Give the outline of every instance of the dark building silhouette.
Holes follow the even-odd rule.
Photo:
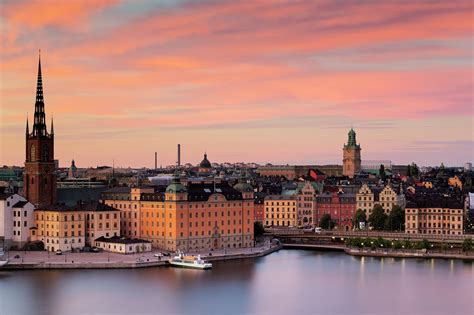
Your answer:
[[[51,120],[51,131],[48,133],[45,120],[45,116],[43,92],[41,66],[41,61],[39,57],[36,97],[33,128],[30,134],[28,120],[26,124],[26,143],[24,181],[24,194],[27,199],[37,207],[42,207],[56,203],[56,181],[54,157],[54,137],[53,120]]]

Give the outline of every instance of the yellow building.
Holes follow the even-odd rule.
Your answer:
[[[460,178],[456,175],[454,177],[450,177],[448,180],[448,185],[458,188],[462,190],[463,186],[463,184]]]
[[[459,235],[463,234],[463,206],[461,202],[450,197],[438,196],[425,196],[409,202],[408,203],[405,212],[405,232],[409,234],[427,234],[450,235]]]
[[[397,205],[404,209],[406,201],[405,196],[401,187],[397,189],[389,184],[383,187],[370,187],[366,184],[363,184],[356,194],[356,208],[357,210],[361,209],[365,212],[367,217],[370,215],[375,205],[377,204],[381,205],[385,213],[389,214],[393,206]]]
[[[265,226],[280,226],[293,227],[297,226],[297,195],[269,195],[265,197],[264,205],[265,219]]]
[[[59,250],[66,251],[83,248],[84,246],[93,244],[93,240],[101,236],[111,237],[120,235],[120,222],[119,211],[104,204],[97,203],[83,204],[72,207],[62,205],[50,206],[44,209],[35,209],[35,219],[36,227],[32,233],[32,238],[43,242],[46,250],[53,251]]]
[[[121,211],[123,236],[129,236],[151,241],[153,246],[169,250],[178,250],[187,251],[229,248],[250,247],[254,246],[253,235],[253,217],[254,213],[253,190],[250,185],[242,182],[233,187],[223,184],[189,183],[187,187],[181,184],[179,177],[175,177],[165,191],[156,191],[152,188],[132,188],[128,194],[125,190],[112,189],[103,193],[102,198],[105,203]]]

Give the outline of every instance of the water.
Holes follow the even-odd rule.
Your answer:
[[[369,258],[358,258],[339,253],[296,250],[284,250],[262,258],[214,263],[214,269],[209,271],[168,268],[156,268],[129,270],[69,270],[0,272],[0,314],[231,314],[472,314],[474,310],[474,263],[453,260],[440,260]]]

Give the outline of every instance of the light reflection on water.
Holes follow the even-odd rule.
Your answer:
[[[472,297],[474,290],[474,263],[455,260],[354,257],[339,253],[296,250],[283,250],[263,258],[220,262],[215,262],[212,270],[206,271],[172,268],[154,268],[131,270],[68,270],[0,272],[0,314],[210,314],[351,314],[355,313],[388,314],[469,314],[474,308]]]

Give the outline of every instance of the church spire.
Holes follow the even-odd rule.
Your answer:
[[[53,117],[52,115],[51,122],[51,130],[50,134],[53,135],[54,135],[54,126],[53,121]]]
[[[27,114],[26,125],[26,135],[29,135],[29,127],[28,116]]]
[[[34,117],[33,134],[35,136],[46,136],[47,134],[46,130],[45,115],[44,107],[43,86],[42,82],[41,61],[40,51],[39,53],[38,71],[37,82],[36,96]]]

